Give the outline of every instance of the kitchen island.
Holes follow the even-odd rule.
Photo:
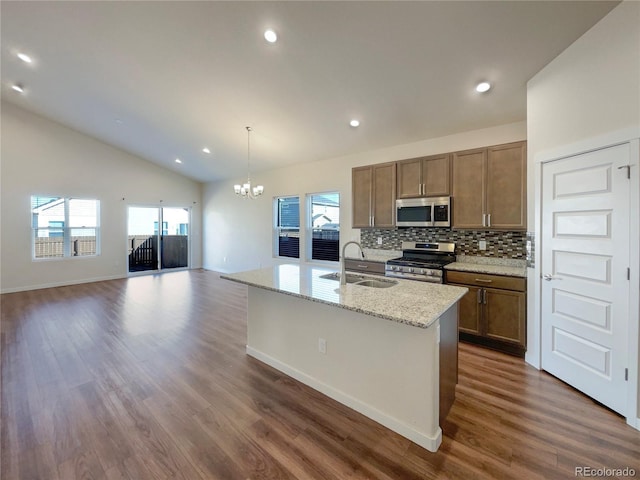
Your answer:
[[[335,269],[311,266],[287,264],[265,269],[222,275],[226,279],[248,285],[248,308],[247,353],[374,420],[431,451],[437,451],[441,441],[440,419],[445,416],[454,398],[457,375],[457,302],[467,292],[465,288],[405,280],[395,280],[396,284],[387,288],[376,288],[356,283],[341,285],[337,278],[327,278]]]

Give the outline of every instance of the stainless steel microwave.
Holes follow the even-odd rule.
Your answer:
[[[428,198],[400,199],[396,200],[396,227],[450,227],[450,197],[431,197]]]

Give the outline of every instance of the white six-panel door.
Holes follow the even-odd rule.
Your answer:
[[[629,316],[629,183],[626,166],[629,161],[629,144],[624,144],[544,163],[542,177],[542,330],[542,368],[617,412],[626,415],[627,395],[625,373],[628,346],[627,339]]]

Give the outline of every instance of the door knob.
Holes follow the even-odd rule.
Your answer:
[[[556,279],[561,279],[558,277],[554,277],[554,276],[550,274],[547,274],[543,276],[544,280],[549,281]]]

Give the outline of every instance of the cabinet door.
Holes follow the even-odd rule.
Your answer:
[[[461,298],[459,305],[459,322],[458,326],[460,331],[477,335],[481,335],[481,328],[482,308],[481,299],[482,289],[477,287],[463,285],[470,290]]]
[[[484,336],[497,340],[510,342],[525,346],[525,293],[487,288],[485,290],[485,318],[484,320],[486,331]]]
[[[422,166],[422,159],[414,159],[397,162],[397,198],[409,198],[420,197],[422,194],[422,174],[421,170]]]
[[[355,228],[371,227],[372,180],[372,176],[373,168],[369,166],[367,167],[352,168],[352,227]]]
[[[487,177],[486,200],[487,226],[491,228],[515,230],[526,230],[526,141],[487,148]]]
[[[483,228],[483,215],[485,211],[485,193],[486,161],[487,149],[478,149],[462,152],[455,152],[452,157],[452,166],[453,176],[452,183],[453,205],[452,224],[454,228]]]
[[[422,162],[423,195],[428,196],[450,196],[450,156],[446,154],[434,156],[424,158]]]
[[[393,227],[395,223],[396,176],[396,163],[387,163],[373,166],[373,183],[372,220],[373,226],[380,227]]]

